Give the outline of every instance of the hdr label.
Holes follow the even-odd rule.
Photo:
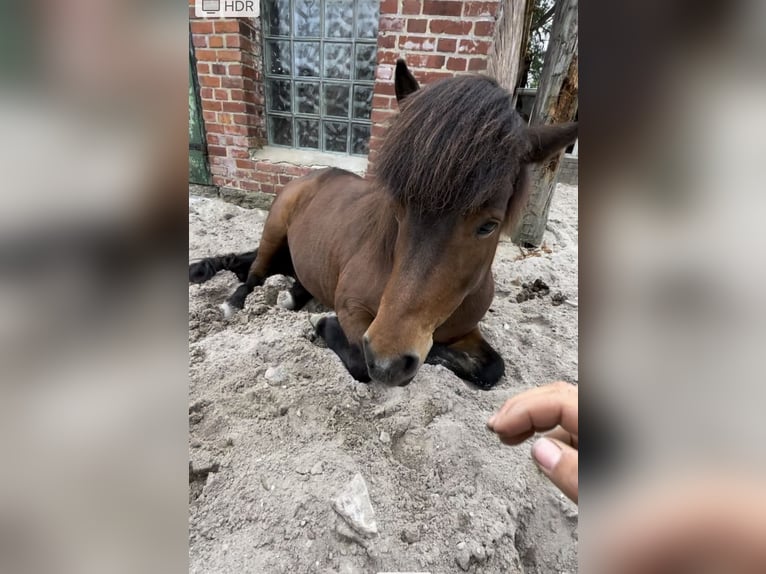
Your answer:
[[[195,13],[197,17],[204,18],[227,18],[242,17],[255,18],[259,16],[260,8],[260,0],[196,0],[195,5]]]

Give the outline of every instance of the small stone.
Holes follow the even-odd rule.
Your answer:
[[[405,527],[401,533],[401,540],[409,544],[417,543],[421,538],[420,533],[417,528],[411,527]]]
[[[193,440],[191,441],[190,442],[190,447],[193,448],[199,448],[203,445],[202,444],[200,441],[196,440]]]
[[[278,410],[279,416],[283,416],[286,415],[289,409],[288,405],[280,405]]]
[[[317,475],[322,474],[323,470],[323,461],[318,461],[315,465],[311,467],[310,472],[311,475]]]
[[[333,502],[333,508],[352,528],[364,536],[370,537],[378,534],[374,511],[369,496],[366,484],[361,474],[357,473],[351,481]]]
[[[266,371],[264,376],[268,383],[272,385],[279,385],[286,381],[287,376],[285,372],[283,367],[281,365],[276,367],[269,367]]]
[[[458,543],[457,546],[456,546],[458,550],[462,550],[466,548],[466,544],[465,542],[462,542]]]
[[[470,565],[471,556],[468,551],[464,549],[458,553],[455,559],[457,564],[462,570],[467,571]]]
[[[385,431],[381,431],[379,438],[382,443],[387,444],[391,442],[391,437],[389,433]]]
[[[335,530],[339,537],[344,540],[353,542],[362,546],[366,548],[366,542],[359,534],[349,527],[346,523],[342,521],[338,521]]]
[[[478,545],[473,548],[472,553],[473,558],[480,564],[485,562],[487,557],[484,547],[480,545]]]

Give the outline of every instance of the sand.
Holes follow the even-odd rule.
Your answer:
[[[355,382],[334,354],[314,339],[308,317],[316,305],[295,313],[275,305],[278,294],[290,284],[286,278],[274,277],[248,297],[245,310],[225,320],[217,307],[238,284],[232,273],[221,273],[208,283],[189,286],[190,404],[190,573],[254,573],[499,572],[552,573],[577,571],[577,508],[551,485],[530,459],[529,444],[513,448],[502,445],[484,423],[510,395],[558,379],[577,382],[577,187],[558,185],[542,249],[528,253],[504,239],[495,258],[496,298],[480,328],[506,361],[506,375],[492,391],[475,390],[443,367],[425,365],[407,388],[388,388]],[[257,246],[267,212],[243,209],[219,200],[190,196],[190,259],[229,252],[250,250]],[[333,508],[333,502],[358,473],[364,479],[378,532],[366,538],[354,531]],[[551,289],[547,296],[516,302],[522,285],[541,278]],[[558,292],[568,301],[554,306]]]

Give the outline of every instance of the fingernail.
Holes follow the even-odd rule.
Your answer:
[[[544,438],[539,438],[533,445],[532,450],[532,454],[537,463],[547,471],[550,473],[559,461],[562,455],[562,450],[551,440]]]
[[[488,426],[492,427],[493,424],[495,420],[496,416],[497,415],[492,415],[488,421]]]

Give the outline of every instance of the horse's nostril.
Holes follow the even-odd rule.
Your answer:
[[[403,356],[403,373],[409,375],[413,373],[417,368],[419,364],[419,357],[415,355],[407,354]]]

